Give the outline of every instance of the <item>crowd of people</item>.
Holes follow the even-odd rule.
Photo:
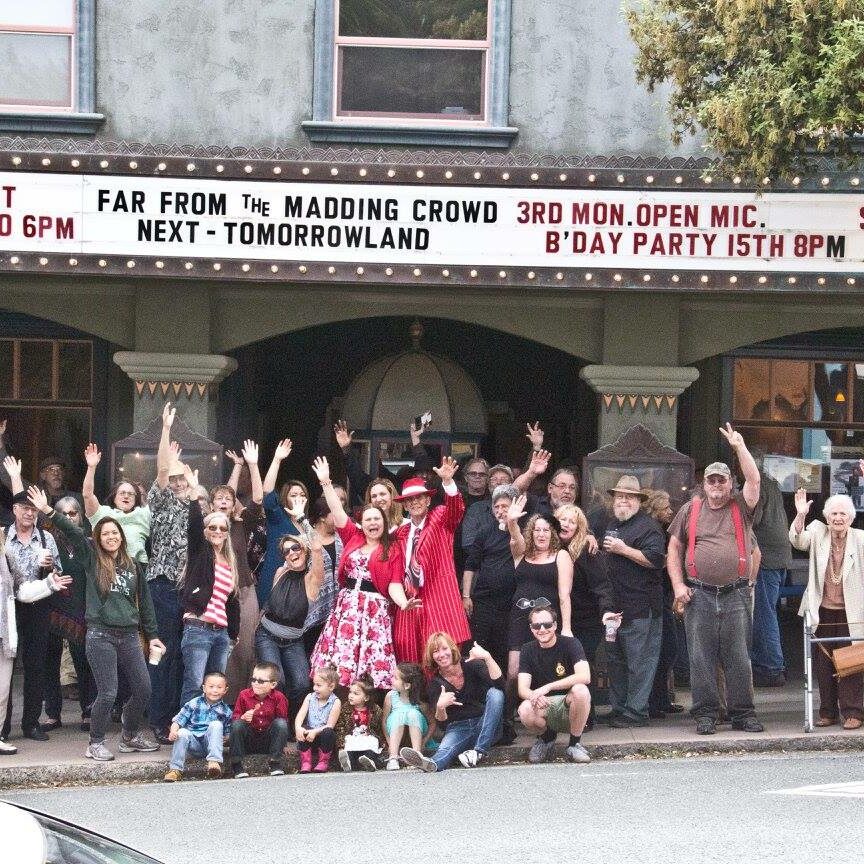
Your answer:
[[[296,747],[301,773],[412,768],[430,772],[483,765],[494,746],[515,740],[517,722],[535,737],[527,761],[538,764],[552,758],[559,733],[567,736],[565,756],[575,764],[591,761],[582,736],[601,720],[616,728],[641,727],[685,708],[674,701],[674,661],[686,656],[696,732],[712,735],[721,721],[753,734],[764,729],[754,710],[753,683],[774,686],[786,681],[775,612],[778,562],[789,558],[789,543],[810,554],[810,577],[803,602],[822,635],[857,637],[864,610],[863,532],[850,528],[856,510],[847,495],[833,495],[824,506],[825,521],[804,522],[811,504],[802,490],[795,497],[797,517],[789,527],[777,485],[761,471],[742,438],[729,424],[721,430],[744,480],[739,490],[731,467],[719,461],[705,467],[701,484],[675,515],[667,491],[643,488],[635,473],[623,474],[603,493],[608,505],[586,515],[577,504],[580,477],[575,467],[551,468],[539,423],[526,427],[532,450],[523,470],[474,458],[460,466],[447,455],[434,465],[413,426],[414,468],[408,477],[366,476],[351,450],[351,433],[341,420],[333,430],[351,488],[334,483],[328,459],[319,455],[310,466],[321,492],[315,499],[300,479],[278,480],[292,441],[280,440],[263,480],[255,441],[226,454],[234,465],[228,482],[206,491],[170,436],[176,410],[165,405],[153,484],[147,490],[119,481],[100,504],[93,487],[101,455],[92,443],[84,452],[86,471],[80,494],[63,488],[63,464],[47,459],[36,482],[25,487],[20,461],[3,450],[2,476],[13,496],[11,523],[3,534],[0,561],[0,717],[5,717],[0,753],[12,753],[10,681],[16,652],[23,672],[22,734],[40,742],[62,723],[59,671],[65,645],[75,666],[87,758],[109,762],[108,727],[119,721],[121,754],[172,748],[166,782],[181,780],[189,756],[204,758],[208,776],[247,777],[247,754],[266,754],[271,775],[284,774],[283,756]],[[857,729],[864,718],[864,676],[834,677],[829,653],[814,653],[821,700],[819,725]],[[611,709],[601,717],[595,711],[598,652],[603,645]]]

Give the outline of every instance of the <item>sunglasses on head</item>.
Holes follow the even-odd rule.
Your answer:
[[[531,622],[529,626],[534,631],[546,630],[554,628],[555,622],[551,620],[549,621]]]
[[[550,608],[552,605],[551,601],[547,598],[542,596],[535,599],[522,598],[518,600],[516,604],[517,608],[521,610]]]

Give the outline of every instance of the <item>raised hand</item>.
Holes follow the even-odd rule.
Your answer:
[[[21,461],[11,456],[6,456],[3,462],[3,466],[11,478],[21,477],[22,465]]]
[[[481,660],[485,660],[491,656],[489,651],[483,648],[478,643],[474,642],[470,650],[468,658],[469,660],[473,660],[477,659]]]
[[[339,419],[334,425],[334,432],[338,446],[344,451],[348,449],[352,443],[354,432],[348,430],[347,422],[343,419]]]
[[[182,451],[179,444],[175,441],[171,441],[169,444],[169,456],[172,462],[179,462],[181,457]]]
[[[456,701],[456,694],[447,690],[442,690],[437,703],[437,708],[444,709],[454,706],[461,706],[463,703]]]
[[[727,422],[725,429],[721,427],[719,429],[720,432],[727,441],[732,449],[738,449],[746,446],[742,435],[733,429],[731,423]]]
[[[795,491],[794,501],[796,509],[796,513],[800,516],[804,517],[808,514],[813,502],[807,499],[806,491],[802,488],[800,488]]]
[[[8,419],[4,418],[0,420],[0,439],[5,435],[7,429]]]
[[[314,531],[310,540],[310,548],[312,553],[314,554],[318,553],[319,554],[323,552],[323,544],[320,536],[317,531]]]
[[[280,460],[280,461],[285,459],[290,455],[292,448],[292,440],[287,438],[280,441],[277,445],[274,455],[274,459]]]
[[[48,503],[47,497],[44,491],[38,487],[32,485],[27,488],[28,498],[31,505],[41,512],[46,514],[51,512],[51,508]]]
[[[312,465],[312,468],[317,478],[322,485],[330,481],[330,475],[329,464],[326,458],[322,456],[314,458]]]
[[[85,462],[88,467],[97,467],[101,460],[101,453],[96,445],[91,442],[85,449],[84,454]]]
[[[540,426],[538,419],[533,426],[529,423],[526,423],[527,432],[525,437],[529,440],[534,450],[538,450],[542,447],[544,439],[544,432]]]
[[[527,502],[527,496],[523,494],[518,496],[513,501],[508,509],[507,516],[507,522],[518,522],[525,514],[525,509]]]
[[[193,470],[189,465],[184,463],[183,465],[184,475],[187,480],[189,495],[194,498],[194,490],[199,486],[198,477],[198,469]]]
[[[237,454],[234,450],[229,449],[225,451],[225,456],[233,462],[235,466],[242,466],[244,462],[243,457]]]
[[[538,476],[543,474],[547,471],[551,457],[551,452],[541,449],[532,453],[530,467],[530,472]]]
[[[411,441],[412,446],[416,447],[420,442],[422,430],[417,428],[413,420],[409,427],[409,433]]]
[[[170,428],[174,421],[176,414],[176,409],[172,408],[170,402],[166,402],[162,414],[163,428]]]
[[[444,456],[440,467],[434,467],[432,469],[441,480],[443,484],[451,483],[458,468],[458,464],[451,456]]]
[[[259,448],[256,442],[250,439],[245,439],[243,445],[242,454],[242,458],[249,466],[258,464],[259,456]]]

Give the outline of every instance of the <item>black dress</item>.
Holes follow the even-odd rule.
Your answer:
[[[560,610],[558,596],[558,569],[556,560],[543,564],[530,563],[523,558],[515,569],[516,584],[511,608],[508,641],[509,650],[517,650],[525,643],[533,640],[528,622],[528,614],[531,608],[523,610],[518,608],[517,604],[520,599],[535,600],[540,597],[546,597],[560,616]]]

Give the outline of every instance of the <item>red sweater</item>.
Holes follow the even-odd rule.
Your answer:
[[[239,720],[245,712],[251,709],[255,709],[250,726],[255,732],[266,732],[275,718],[288,719],[288,703],[286,698],[280,691],[275,689],[261,700],[256,697],[252,688],[243,689],[238,695],[234,705],[232,719]]]
[[[393,538],[389,551],[388,560],[381,560],[383,549],[381,545],[370,555],[369,566],[371,580],[380,594],[389,600],[388,588],[390,584],[401,584],[405,567],[404,546]],[[349,519],[345,526],[338,530],[344,545],[338,568],[338,580],[341,588],[345,586],[349,555],[364,545],[367,540],[361,529]]]

